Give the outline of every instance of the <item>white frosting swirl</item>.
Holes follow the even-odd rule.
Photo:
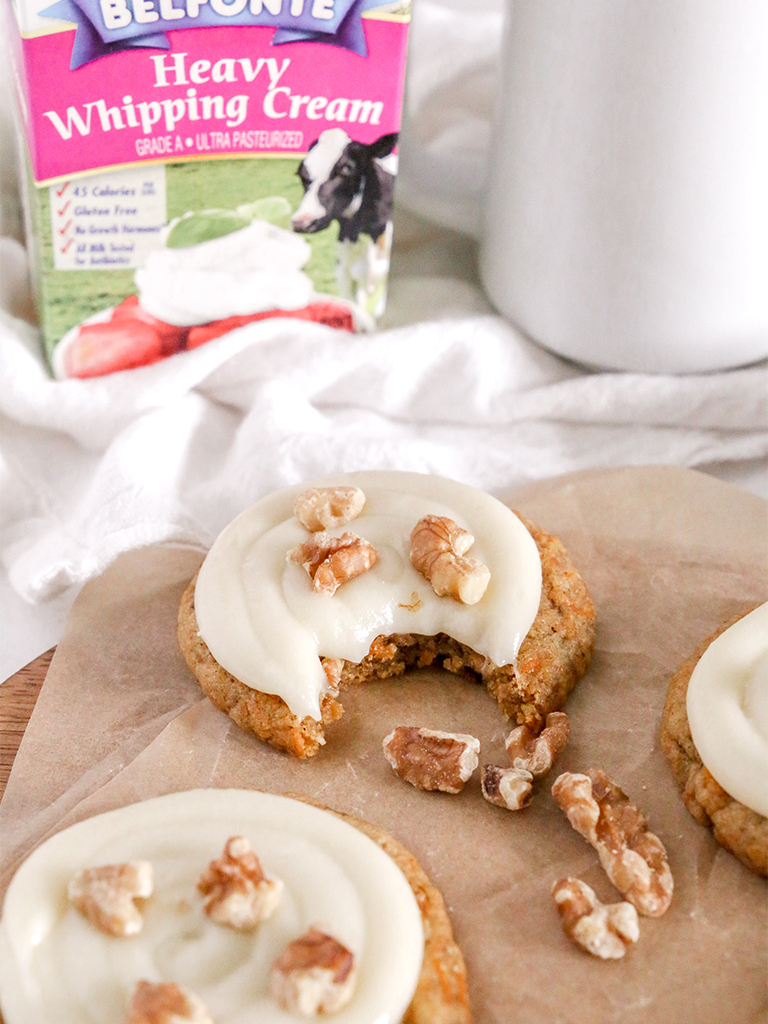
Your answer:
[[[710,644],[695,667],[688,686],[687,711],[692,737],[704,765],[730,796],[763,816],[768,817],[768,602],[742,618]]]
[[[6,1024],[123,1024],[132,988],[139,979],[180,982],[200,996],[217,1024],[285,1024],[300,1019],[279,1009],[268,996],[267,981],[270,966],[286,945],[317,923],[354,952],[358,966],[358,982],[351,1002],[333,1017],[335,1024],[397,1024],[411,1000],[420,972],[424,941],[420,912],[409,883],[394,862],[371,839],[334,815],[291,799],[244,790],[197,790],[156,798],[92,818],[58,833],[35,851],[17,872],[7,892],[0,929],[0,1003]],[[280,876],[286,887],[275,915],[252,933],[240,933],[213,923],[204,913],[195,886],[198,876],[234,833],[248,837],[268,877]],[[154,865],[155,893],[144,906],[144,927],[137,937],[114,938],[99,931],[66,902],[67,882],[78,868],[138,859],[149,859]]]
[[[200,569],[195,592],[195,609],[200,634],[216,660],[236,678],[257,690],[280,695],[296,715],[320,719],[320,698],[329,686],[318,656],[361,662],[378,634],[413,633],[429,636],[444,632],[500,665],[512,663],[538,611],[541,592],[541,563],[534,540],[516,515],[504,503],[474,488],[444,478],[414,473],[374,471],[339,475],[282,490],[256,503],[235,519],[217,539]],[[293,514],[293,499],[309,486],[357,485],[367,499],[362,513],[347,525],[327,531],[337,536],[349,530],[368,540],[379,554],[374,568],[340,587],[332,597],[316,593],[304,568],[285,559],[288,552],[310,536]],[[469,553],[490,568],[490,582],[481,600],[471,607],[434,593],[429,583],[410,563],[410,532],[420,518],[428,514],[449,517],[476,537]]]

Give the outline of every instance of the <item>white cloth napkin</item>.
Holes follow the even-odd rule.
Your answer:
[[[765,366],[706,376],[663,378],[626,374],[585,373],[538,348],[496,316],[431,321],[367,336],[350,336],[319,325],[272,320],[250,325],[203,347],[154,366],[88,381],[50,381],[36,356],[19,340],[20,323],[0,326],[0,408],[5,418],[2,472],[2,557],[14,587],[29,601],[50,597],[102,571],[120,551],[161,541],[205,546],[242,507],[280,486],[332,472],[357,468],[401,468],[448,475],[492,491],[586,466],[653,463],[693,465],[766,455],[765,416],[768,370]]]
[[[414,34],[390,298],[385,328],[369,336],[350,336],[313,323],[273,320],[257,323],[159,364],[94,380],[53,382],[41,362],[36,331],[25,322],[24,249],[9,236],[0,240],[0,520],[0,613],[7,628],[0,656],[0,679],[55,642],[72,594],[124,550],[164,541],[205,547],[238,510],[277,487],[338,470],[396,468],[443,474],[500,494],[522,482],[590,466],[659,463],[718,468],[752,484],[764,470],[768,453],[766,422],[768,364],[723,373],[681,377],[589,372],[547,353],[491,312],[476,282],[473,241],[446,229],[475,226],[490,133],[492,91],[479,86],[492,79],[501,22],[498,2],[489,0],[471,11],[458,0],[420,0]]]

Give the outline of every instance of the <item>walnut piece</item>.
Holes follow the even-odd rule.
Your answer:
[[[565,933],[575,942],[594,956],[604,959],[617,959],[623,957],[629,945],[636,942],[639,937],[639,927],[637,911],[629,901],[604,906],[590,887],[578,878],[567,877],[559,880],[553,886],[552,893]]]
[[[570,727],[567,715],[563,712],[554,712],[547,715],[544,729],[537,735],[525,724],[514,729],[508,736],[505,744],[512,766],[526,770],[536,777],[540,777],[548,772],[567,744],[570,732]]]
[[[179,984],[169,982],[155,983],[140,979],[135,988],[132,997],[126,1024],[215,1024],[202,1001],[193,993]]]
[[[552,789],[553,798],[565,812],[571,824],[597,851],[602,865],[611,881],[627,900],[644,916],[657,917],[666,911],[672,899],[674,884],[665,849],[660,839],[646,829],[647,819],[627,795],[600,770],[594,769],[587,774],[564,773],[556,779]]]
[[[487,801],[495,805],[511,810],[520,810],[531,802],[533,795],[533,775],[527,770],[515,767],[505,768],[491,764],[485,764],[482,769],[481,782],[482,794]]]
[[[334,696],[338,696],[343,669],[346,662],[342,659],[321,657],[321,662],[328,684],[328,693]]]
[[[449,518],[432,515],[428,515],[419,520],[410,535],[411,545],[410,558],[414,568],[430,582],[433,590],[439,596],[448,596],[464,604],[473,605],[482,598],[490,579],[490,571],[481,561],[470,557],[463,557],[474,542],[474,537]]]
[[[365,505],[365,496],[362,490],[353,486],[337,486],[335,487],[310,488],[298,496],[294,502],[294,513],[306,530],[314,532],[344,525],[358,516]]]
[[[133,900],[144,899],[152,895],[154,888],[153,869],[151,863],[144,860],[126,863],[106,865],[78,870],[70,879],[67,892],[70,902],[93,924],[102,932],[117,937],[126,937],[138,934],[143,927],[143,915]]]
[[[347,531],[338,538],[322,531],[313,534],[308,540],[290,551],[288,557],[290,561],[299,563],[305,568],[313,582],[313,588],[316,592],[331,595],[343,584],[369,570],[378,561],[378,554],[369,542],[353,533]]]
[[[384,755],[398,776],[418,789],[451,793],[459,793],[478,765],[480,745],[479,740],[468,734],[456,734],[416,727],[398,726],[383,740]]]
[[[273,914],[279,902],[284,886],[280,879],[267,879],[256,854],[252,850],[248,839],[240,835],[228,838],[221,857],[212,861],[197,881],[197,888],[206,898],[204,902],[205,913],[216,923],[241,931],[250,931]]]
[[[282,1009],[307,1017],[322,1013],[332,1013],[344,1007],[353,995],[357,972],[353,953],[332,936],[311,926],[304,935],[290,943],[272,966],[269,982],[269,993]]]

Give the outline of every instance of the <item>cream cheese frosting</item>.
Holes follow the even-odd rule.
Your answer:
[[[398,1024],[412,998],[421,968],[424,939],[418,904],[404,875],[375,842],[333,814],[288,798],[241,790],[195,790],[156,798],[91,818],[57,834],[34,851],[17,872],[7,892],[0,928],[0,1002],[5,1024],[123,1024],[131,993],[138,980],[174,981],[199,995],[216,1024],[284,1024],[301,1019],[279,1009],[268,996],[268,970],[286,945],[315,924],[336,937],[355,954],[359,975],[352,1001],[333,1017],[335,1024]],[[195,885],[202,870],[220,854],[228,837],[236,834],[248,837],[268,877],[280,877],[285,887],[275,915],[249,934],[216,925],[205,915]],[[79,868],[139,859],[152,861],[156,890],[144,906],[144,926],[137,936],[116,939],[99,931],[67,902],[67,882]]]
[[[248,315],[278,308],[288,310],[302,308],[312,300],[313,284],[302,269],[311,255],[311,248],[304,238],[262,220],[254,220],[251,224],[227,235],[186,247],[157,249],[150,254],[144,266],[136,271],[135,279],[142,308],[164,322],[179,326],[190,326],[234,316]]]
[[[768,817],[768,602],[744,616],[711,643],[695,666],[688,686],[687,711],[692,737],[704,765],[730,796],[761,815]]]
[[[361,662],[375,637],[406,632],[429,636],[444,632],[499,665],[512,664],[539,608],[542,581],[541,562],[534,540],[519,518],[502,502],[470,486],[436,476],[392,471],[368,471],[338,475],[285,489],[260,500],[236,518],[215,541],[202,566],[195,587],[195,610],[200,634],[217,662],[243,683],[260,691],[280,695],[295,715],[320,720],[320,699],[329,687],[319,656]],[[333,596],[315,593],[306,570],[286,559],[287,553],[310,536],[292,512],[294,499],[308,487],[357,486],[365,493],[366,503],[360,515],[343,526],[327,531],[336,537],[350,530],[371,543],[379,555],[371,570],[341,586]],[[480,602],[470,606],[438,595],[410,563],[410,532],[420,518],[429,514],[449,517],[476,538],[468,553],[490,568],[490,582]]]

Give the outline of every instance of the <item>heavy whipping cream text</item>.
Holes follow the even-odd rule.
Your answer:
[[[217,661],[239,680],[261,691],[278,694],[296,715],[320,719],[320,699],[329,686],[319,656],[360,662],[378,634],[413,633],[425,635],[448,634],[499,665],[512,663],[537,613],[541,594],[541,564],[536,544],[518,517],[501,502],[471,487],[439,477],[411,473],[371,471],[337,476],[281,491],[257,503],[234,520],[217,539],[200,570],[195,590],[195,608],[200,633]],[[354,485],[362,489],[367,500],[361,514],[345,526],[328,531],[337,536],[350,530],[373,545],[379,558],[371,570],[341,586],[333,596],[315,593],[305,569],[287,559],[288,552],[306,540],[309,535],[293,514],[293,499],[308,486]],[[410,563],[410,532],[425,514],[449,517],[476,538],[468,553],[490,569],[490,582],[480,602],[470,606],[435,594],[428,582]]]
[[[195,128],[198,122],[220,121],[230,128],[239,127],[247,119],[251,98],[259,102],[261,114],[271,120],[295,120],[303,116],[310,120],[352,124],[380,125],[385,101],[378,99],[303,95],[281,80],[290,66],[291,58],[222,57],[217,60],[197,59],[187,64],[188,53],[181,52],[170,55],[150,56],[154,69],[153,87],[160,89],[187,87],[183,93],[169,98],[154,98],[135,101],[130,94],[123,96],[120,104],[110,104],[103,98],[90,100],[80,105],[71,105],[62,111],[51,109],[43,112],[63,140],[89,135],[97,129],[104,133],[138,128],[144,136],[152,134],[155,130],[173,132],[178,128]],[[228,96],[212,93],[199,93],[197,86],[209,83],[255,83],[265,86],[260,101],[253,91]]]
[[[267,993],[270,967],[286,945],[317,924],[354,952],[359,976],[352,1000],[336,1018],[340,1024],[398,1024],[414,993],[421,966],[424,939],[419,909],[408,882],[392,860],[370,838],[328,812],[282,797],[242,790],[196,790],[156,798],[86,820],[54,836],[35,851],[16,874],[7,892],[0,924],[0,996],[5,1024],[124,1023],[130,995],[138,980],[173,981],[194,991],[217,1024],[257,1020],[262,1024],[284,1024],[301,1019],[281,1011]],[[196,881],[233,834],[247,837],[268,878],[280,878],[284,886],[275,914],[249,933],[215,924],[204,912]],[[104,934],[66,902],[67,883],[82,868],[133,860],[149,860],[154,872],[154,894],[142,903],[143,925],[138,935],[117,939]]]
[[[38,0],[21,0],[16,10],[21,32],[17,55],[25,126],[35,182],[165,157],[193,159],[212,151],[238,153],[244,149],[283,152],[309,145],[326,126],[344,125],[362,143],[399,130],[409,13],[407,6],[372,0],[272,0],[262,3],[165,0],[106,0],[75,5],[60,1],[40,10]]]
[[[687,711],[692,737],[704,765],[730,796],[763,816],[768,817],[768,602],[742,618],[711,643],[695,667],[688,686]]]

